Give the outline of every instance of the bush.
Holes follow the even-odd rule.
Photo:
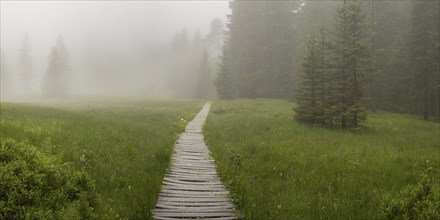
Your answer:
[[[415,185],[409,185],[402,190],[399,196],[393,198],[389,194],[383,198],[381,217],[383,219],[402,219],[406,220],[415,219],[431,220],[440,219],[440,190],[433,183],[432,167],[430,167],[428,161],[425,171],[422,176],[421,181]]]
[[[96,195],[94,186],[90,178],[83,172],[73,170],[67,163],[63,164],[51,155],[47,155],[40,152],[34,147],[25,143],[19,143],[12,139],[1,140],[0,155],[0,219],[93,219],[96,206]]]

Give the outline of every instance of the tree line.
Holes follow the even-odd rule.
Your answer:
[[[439,79],[439,1],[394,1],[390,0],[378,1],[363,0],[315,1],[307,0],[298,2],[254,2],[234,1],[230,3],[231,13],[228,18],[228,30],[216,80],[218,96],[225,99],[238,98],[257,98],[264,97],[292,99],[297,103],[295,114],[298,119],[311,123],[329,126],[358,127],[365,122],[369,111],[383,110],[421,115],[426,119],[439,117],[440,106],[439,99],[440,90]]]
[[[185,28],[176,33],[170,44],[142,48],[145,42],[139,42],[140,51],[130,51],[128,55],[122,51],[114,48],[110,45],[96,43],[93,38],[86,42],[84,50],[74,67],[78,75],[73,74],[69,53],[64,43],[63,36],[59,36],[57,41],[49,54],[49,59],[46,71],[39,83],[43,95],[47,97],[63,97],[72,93],[74,78],[82,74],[86,76],[81,87],[94,91],[90,86],[99,87],[105,92],[118,86],[120,82],[128,79],[131,70],[136,68],[144,74],[148,76],[150,68],[164,76],[166,82],[156,82],[155,84],[163,83],[172,96],[176,98],[191,98],[210,99],[217,96],[213,82],[216,64],[222,47],[223,30],[224,24],[219,18],[211,20],[211,30],[203,37],[196,31],[191,39]],[[32,51],[29,37],[26,33],[19,50],[18,68],[15,72],[9,71],[4,54],[1,57],[1,97],[6,98],[18,94],[14,91],[21,90],[25,96],[31,94],[37,77],[33,74]],[[15,78],[19,79],[20,85],[13,85]],[[152,80],[163,79],[157,76],[151,76]],[[151,86],[151,82],[145,82],[145,87]],[[151,80],[147,77],[144,77],[145,80]]]
[[[216,96],[216,91],[213,82],[215,75],[215,69],[222,46],[223,31],[224,25],[220,19],[216,18],[209,23],[211,27],[209,32],[206,36],[202,37],[199,32],[195,32],[191,40],[190,37],[185,28],[176,33],[171,44],[170,53],[167,72],[168,76],[169,88],[174,92],[174,96],[178,98],[188,98],[211,99]]]
[[[70,73],[69,58],[67,50],[64,44],[63,35],[59,35],[56,43],[49,55],[49,61],[47,70],[44,76],[41,80],[41,89],[46,97],[60,97],[64,96],[69,92],[70,78]],[[32,73],[32,62],[31,49],[29,41],[29,35],[25,33],[19,53],[19,69],[18,69],[21,82],[22,82],[25,94],[29,94],[32,83],[34,77]],[[8,70],[5,61],[4,54],[1,55],[1,93],[2,97],[7,97],[13,94],[12,76]]]

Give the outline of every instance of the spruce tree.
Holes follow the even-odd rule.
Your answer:
[[[227,47],[228,61],[227,65],[229,73],[225,75],[232,76],[234,83],[228,86],[233,86],[236,97],[255,98],[261,97],[282,98],[290,98],[292,91],[292,59],[295,48],[295,20],[296,16],[292,12],[297,6],[298,2],[280,1],[273,2],[269,1],[262,2],[258,1],[231,1],[230,6],[232,13],[229,17],[227,26],[229,30],[228,35]],[[216,83],[223,82],[221,80]]]
[[[32,71],[32,62],[31,51],[29,43],[29,37],[27,33],[26,33],[23,39],[23,40],[19,53],[19,66],[20,76],[23,83],[23,88],[25,93],[27,94],[29,93],[31,89]]]
[[[320,115],[319,120],[321,124],[326,125],[326,124],[331,125],[332,120],[331,117],[331,107],[333,103],[330,95],[329,97],[330,87],[329,82],[332,82],[329,78],[329,72],[328,67],[329,69],[329,44],[327,39],[328,31],[323,25],[319,30],[319,34],[317,38],[317,46],[316,51],[318,62],[317,69],[317,73],[319,84],[318,105],[320,109]]]
[[[224,47],[222,56],[221,57],[221,62],[219,63],[217,76],[215,79],[215,83],[217,91],[217,94],[220,99],[231,99],[237,97],[237,94],[234,77],[229,69],[229,61],[227,52],[228,50],[226,49],[227,43]]]
[[[170,57],[168,69],[168,81],[170,89],[174,92],[174,96],[177,98],[193,98],[195,93],[197,71],[199,58],[198,53],[194,48],[200,46],[200,37],[198,40],[195,34],[194,40],[196,41],[190,42],[189,37],[185,28],[184,27],[181,31],[177,32],[171,44]]]
[[[345,128],[349,126],[353,127],[357,127],[366,120],[367,111],[366,110],[366,97],[364,91],[367,81],[367,76],[371,69],[371,62],[370,49],[371,45],[370,36],[365,15],[360,4],[355,0],[344,0],[343,6],[338,11],[335,18],[335,23],[334,27],[335,39],[333,43],[333,74],[332,78],[337,80],[338,90],[334,92],[335,96],[341,101],[338,104],[340,122],[342,127]]]
[[[0,93],[1,101],[8,97],[12,95],[13,91],[13,84],[12,79],[7,70],[5,58],[3,53],[0,52],[1,56],[0,61],[1,59],[0,68]]]
[[[317,53],[318,41],[314,35],[312,35],[309,40],[305,54],[303,58],[302,71],[303,73],[301,82],[296,93],[296,101],[297,105],[295,109],[296,114],[295,115],[297,119],[310,123],[315,123],[320,117],[321,110],[322,108],[319,104],[319,96],[321,92],[319,88],[321,84],[320,81],[320,77],[318,73],[319,58]]]
[[[65,96],[68,92],[70,80],[69,71],[67,52],[66,48],[65,48],[62,36],[60,35],[58,38],[56,46],[52,50],[49,57],[49,66],[45,76],[44,76],[42,84],[42,90],[46,96],[59,97]]]
[[[218,65],[221,61],[222,51],[224,43],[224,38],[225,34],[224,25],[220,19],[217,18],[213,20],[212,19],[210,32],[207,35],[204,40],[206,49],[209,56],[208,62],[209,64],[210,79],[215,79],[218,73],[217,70]],[[211,80],[210,85],[210,90],[211,98],[217,96],[216,91],[216,87],[213,80]]]
[[[428,120],[430,116],[439,115],[439,95],[440,91],[439,80],[439,64],[440,60],[439,39],[439,17],[439,1],[413,1],[412,21],[411,42],[411,57],[414,77],[413,79],[414,99],[416,106],[420,106],[419,111],[425,120]]]
[[[211,98],[210,89],[211,80],[210,76],[208,59],[208,55],[206,51],[203,52],[203,53],[198,72],[197,82],[196,93],[196,98],[207,99]]]
[[[331,98],[328,74],[328,63],[329,55],[327,37],[327,30],[323,27],[321,27],[318,36],[312,35],[309,39],[305,55],[303,58],[302,67],[302,72],[301,81],[298,86],[295,94],[297,105],[295,109],[296,113],[296,117],[300,120],[311,123],[326,125],[331,125],[332,120],[331,117],[331,107],[334,102]]]

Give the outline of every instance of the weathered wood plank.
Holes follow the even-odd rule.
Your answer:
[[[182,218],[178,217],[166,217],[154,216],[155,219],[160,220],[182,220]],[[209,218],[209,220],[234,220],[239,218],[236,217],[216,217],[212,218]]]
[[[220,191],[216,192],[204,191],[198,191],[200,192],[195,191],[179,190],[164,190],[159,193],[165,193],[182,194],[193,195],[197,195],[210,194],[208,193],[215,194],[223,194],[221,193],[229,194],[228,191]]]
[[[232,201],[228,198],[214,198],[216,197],[210,198],[197,198],[197,199],[189,197],[187,198],[176,198],[178,197],[173,198],[163,197],[159,197],[158,202],[163,201],[183,202],[195,202],[199,203],[208,202],[228,202]]]
[[[196,187],[199,186],[215,186],[220,185],[218,186],[223,186],[223,185],[220,181],[206,182],[201,182],[203,183],[197,182],[195,183],[191,182],[187,182],[179,181],[171,180],[173,181],[164,180],[164,185],[187,185]]]
[[[228,197],[228,195],[208,195],[210,194],[204,195],[196,195],[180,194],[181,195],[174,194],[170,194],[160,193],[159,196],[164,197],[182,198],[185,198],[190,196],[195,199],[198,198],[213,198],[211,197],[218,198],[223,198],[227,199]]]
[[[194,207],[207,207],[212,206],[210,207],[225,206],[234,206],[234,204],[230,202],[191,202],[182,202],[176,201],[178,202],[168,201],[160,201],[162,202],[156,204],[160,205],[158,204],[163,205],[179,206]]]
[[[233,204],[221,206],[217,206],[211,207],[212,206],[207,206],[201,207],[203,206],[197,207],[178,206],[168,205],[163,205],[159,204],[155,207],[159,208],[161,208],[157,210],[167,210],[172,209],[177,210],[196,211],[215,210],[223,211],[228,210],[230,210],[231,208],[235,208]]]
[[[229,212],[210,212],[188,213],[183,212],[179,213],[154,213],[154,216],[163,217],[180,217],[199,218],[203,218],[222,217],[233,217],[234,215],[233,213]]]

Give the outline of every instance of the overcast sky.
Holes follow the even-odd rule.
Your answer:
[[[13,69],[17,62],[18,53],[24,34],[29,32],[35,74],[42,75],[45,70],[49,53],[54,44],[59,33],[63,34],[67,48],[74,54],[76,49],[84,47],[84,42],[97,41],[108,43],[114,46],[127,47],[149,43],[160,44],[170,42],[175,33],[185,27],[191,36],[198,29],[203,37],[208,31],[211,20],[217,17],[225,21],[226,14],[230,13],[227,1],[7,1],[1,0],[1,49],[9,66],[8,69]]]

